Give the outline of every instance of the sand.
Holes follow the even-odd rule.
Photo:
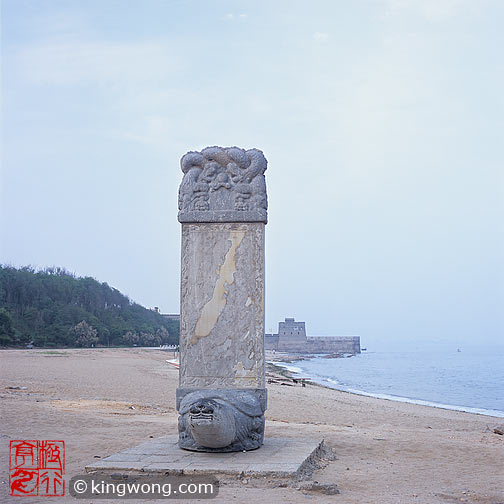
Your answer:
[[[311,385],[305,387],[268,384],[269,406],[267,411],[266,436],[297,436],[316,440],[325,439],[337,458],[311,477],[322,483],[336,483],[341,493],[332,496],[285,487],[258,488],[251,482],[232,482],[223,486],[214,502],[225,503],[280,502],[284,503],[333,502],[357,504],[450,503],[460,502],[488,504],[504,503],[504,437],[493,432],[494,427],[503,425],[503,419],[360,396]],[[66,479],[84,473],[84,465],[150,439],[177,432],[177,416],[174,405],[179,371],[165,362],[172,354],[160,350],[132,349],[34,350],[0,350],[1,444],[1,471],[0,502],[48,503],[48,499],[8,497],[8,447],[10,439],[65,439],[67,452]],[[68,496],[50,502],[79,502]],[[7,387],[26,387],[26,389],[11,389]]]

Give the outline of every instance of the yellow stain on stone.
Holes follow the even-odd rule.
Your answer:
[[[194,344],[201,338],[208,336],[216,324],[218,319],[226,304],[227,287],[234,282],[234,274],[236,271],[236,261],[235,257],[237,248],[241,243],[245,235],[245,231],[230,231],[230,235],[228,239],[231,241],[231,245],[225,257],[224,262],[218,269],[219,276],[215,285],[212,297],[204,306],[195,327],[195,331],[190,343]]]

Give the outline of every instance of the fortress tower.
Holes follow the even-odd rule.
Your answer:
[[[279,322],[279,329],[277,334],[265,334],[265,349],[285,352],[300,353],[319,353],[352,354],[360,353],[360,336],[307,336],[305,322],[301,322],[297,321],[293,318],[285,318],[285,322]]]
[[[285,321],[279,323],[278,340],[278,351],[292,351],[293,348],[297,348],[302,349],[306,347],[307,341],[305,322],[296,322],[294,318],[285,318]]]

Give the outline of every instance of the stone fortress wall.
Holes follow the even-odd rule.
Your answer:
[[[353,354],[360,353],[360,336],[331,336],[319,337],[306,335],[306,323],[297,321],[293,318],[286,318],[284,322],[279,322],[279,327],[278,334],[265,334],[265,349],[278,351],[298,353],[346,353]]]

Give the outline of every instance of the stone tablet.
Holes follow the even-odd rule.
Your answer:
[[[250,149],[210,147],[198,152],[190,152],[182,157],[181,165],[184,175],[179,191],[179,220],[182,224],[182,254],[180,352],[180,380],[177,392],[177,408],[179,412],[179,447],[200,451],[233,451],[256,449],[262,444],[266,403],[264,347],[264,228],[267,221],[267,203],[264,173],[268,163],[260,150]]]

